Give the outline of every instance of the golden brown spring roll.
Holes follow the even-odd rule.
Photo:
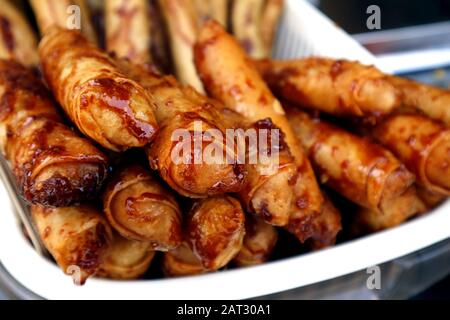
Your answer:
[[[314,220],[313,225],[313,229],[314,231],[312,237],[308,241],[308,245],[311,250],[318,250],[334,245],[336,241],[337,234],[341,231],[342,227],[341,220],[341,215],[338,209],[334,205],[331,200],[328,196],[324,195],[324,203],[322,211],[320,215]]]
[[[278,236],[276,228],[266,223],[262,220],[253,216],[247,215],[245,223],[245,234],[242,247],[237,256],[232,260],[238,267],[246,266],[250,266],[264,263],[268,260],[277,242]]]
[[[20,11],[8,1],[1,1],[0,10],[0,59],[12,59],[26,66],[38,66],[37,43],[36,36],[28,22]]]
[[[114,232],[112,244],[106,253],[103,261],[100,266],[96,276],[104,278],[123,280],[136,279],[142,276],[148,269],[154,257],[155,253],[152,249],[152,245],[148,242],[142,242],[133,240],[129,240],[115,233]]]
[[[426,207],[420,198],[418,197],[414,186],[411,186],[404,194],[383,203],[382,210],[383,214],[363,207],[356,215],[352,227],[356,233],[362,233],[378,231],[396,226],[410,218],[425,211]]]
[[[149,16],[149,2],[146,0],[105,0],[105,22],[106,44],[107,51],[115,53],[117,57],[129,59],[136,63],[147,63],[151,61],[150,51],[151,47],[151,28]]]
[[[244,1],[233,1],[231,16],[232,28],[233,34],[250,57],[257,59],[265,58],[268,57],[269,53],[263,39],[262,28],[262,17],[265,0],[248,0]]]
[[[448,198],[448,196],[438,193],[431,191],[422,186],[418,185],[416,187],[418,196],[423,202],[426,206],[428,211],[436,207]]]
[[[202,25],[205,21],[209,19],[213,19],[220,23],[223,27],[227,28],[228,21],[228,7],[229,3],[228,0],[193,0],[194,5],[197,12],[197,17],[200,25]]]
[[[31,214],[44,244],[64,273],[72,275],[77,284],[84,284],[87,278],[96,274],[106,255],[112,242],[112,232],[109,225],[100,212],[89,206],[54,208],[50,208],[37,205],[31,206]]]
[[[284,61],[266,60],[254,62],[263,77],[275,94],[286,100],[303,107],[321,111],[335,115],[343,115],[359,117],[377,117],[388,114],[401,105],[401,93],[389,82],[389,77],[374,67],[362,65],[357,62],[314,57],[298,60]]]
[[[167,251],[173,249],[179,245],[182,239],[181,228],[181,213],[175,198],[170,191],[164,188],[144,167],[134,164],[118,171],[109,183],[105,192],[104,199],[104,211],[108,220],[113,227],[124,237],[131,240],[149,242],[153,250]]]
[[[85,39],[80,32],[73,30],[68,30],[55,27],[50,30],[40,43],[39,50],[43,72],[46,80],[58,101],[71,119],[83,133],[106,148],[115,151],[122,151],[132,147],[141,147],[147,145],[154,138],[157,128],[154,112],[155,105],[145,90],[140,85],[126,77],[119,71],[112,59]]]
[[[450,126],[450,90],[423,84],[405,78],[395,77],[391,77],[390,80],[393,85],[402,93],[402,105],[406,107],[415,109],[435,120],[443,122],[448,126]]]
[[[386,119],[375,128],[373,132],[374,137],[385,146],[391,150],[415,175],[418,183],[431,191],[446,195],[450,195],[450,130],[442,124],[432,120],[424,116],[411,114],[406,114],[402,115],[393,115]]]
[[[199,274],[207,272],[203,267],[202,263],[199,259],[193,252],[187,243],[183,242],[180,246],[175,249],[165,253],[163,258],[163,262],[162,266],[164,274],[168,277],[184,276],[191,275]]]
[[[398,159],[389,151],[365,138],[359,137],[319,119],[313,118],[301,111],[291,108],[287,109],[288,118],[299,140],[307,152],[322,182],[352,201],[362,206],[375,211],[380,211],[382,202],[400,195],[414,183],[414,177]]]
[[[48,29],[55,25],[62,28],[75,29],[79,29],[90,42],[97,43],[97,38],[91,23],[90,13],[86,4],[85,0],[29,0],[37,21],[39,29],[43,36],[48,30]]]
[[[223,134],[224,139],[216,139],[212,142],[203,141],[203,151],[210,145],[215,145],[218,149],[223,151],[224,159],[228,155],[234,159],[234,150],[226,146],[225,129],[213,111],[213,106],[208,98],[197,93],[191,88],[182,87],[172,76],[161,76],[141,66],[133,65],[125,61],[119,61],[121,68],[128,76],[142,84],[156,101],[157,108],[155,114],[161,129],[155,140],[147,151],[152,168],[159,171],[162,178],[175,190],[183,196],[194,198],[199,198],[229,192],[238,192],[242,187],[244,176],[241,166],[234,163],[221,162],[195,161],[193,143],[202,137],[207,130],[217,130]],[[185,160],[178,162],[174,161],[173,155],[178,156],[177,150],[181,150],[183,145],[189,146],[191,152]],[[189,136],[178,143],[178,137],[173,135],[181,130]]]
[[[225,266],[238,254],[241,249],[245,231],[245,215],[239,202],[235,199],[229,196],[218,196],[201,200],[194,204],[186,219],[186,241],[194,253],[200,260],[204,268],[208,270],[217,270]]]
[[[53,206],[68,206],[96,196],[106,176],[108,168],[108,161],[105,155],[96,148],[87,140],[82,138],[76,133],[64,125],[48,92],[41,81],[30,71],[17,63],[10,61],[0,60],[0,145],[5,156],[10,162],[19,189],[26,200],[32,203]]]
[[[267,51],[268,55],[270,56],[278,27],[279,21],[283,10],[284,4],[284,0],[266,0],[265,6],[263,10],[261,21],[261,29],[262,39]]]
[[[197,74],[193,60],[193,47],[196,40],[198,30],[196,13],[193,3],[189,0],[159,0],[160,7],[163,14],[168,31],[171,45],[172,59],[174,64],[176,77],[183,84],[190,85],[200,92],[204,92],[202,84]]]
[[[288,229],[298,237],[300,241],[306,240],[309,236],[306,225],[310,224],[313,217],[321,212],[323,199],[309,161],[305,156],[291,128],[280,103],[274,97],[238,43],[217,23],[213,21],[206,22],[200,33],[198,41],[195,47],[195,60],[197,68],[204,84],[210,94],[222,102],[227,107],[240,113],[250,121],[254,122],[269,118],[284,133],[284,140],[295,159],[294,163],[296,167],[295,173],[290,179],[294,190],[294,194]]]

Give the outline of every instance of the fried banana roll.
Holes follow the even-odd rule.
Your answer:
[[[354,224],[352,227],[357,233],[373,232],[397,226],[410,218],[411,218],[426,211],[426,207],[422,200],[418,197],[414,186],[411,186],[404,194],[383,203],[382,214],[367,208],[363,208],[356,214]]]
[[[20,11],[8,1],[1,1],[0,10],[0,59],[3,59],[7,60],[12,59],[26,66],[33,67],[38,65],[37,42],[36,36],[28,22]]]
[[[270,118],[274,125],[278,127],[284,136],[284,140],[294,159],[295,171],[289,179],[294,192],[291,207],[289,230],[297,236],[300,241],[305,241],[310,235],[302,231],[309,229],[304,226],[310,224],[313,217],[321,212],[323,199],[310,164],[299,144],[280,104],[274,97],[241,47],[219,24],[213,21],[208,21],[201,30],[198,41],[195,47],[195,60],[197,68],[204,84],[210,94],[222,102],[227,107],[241,114],[251,122],[255,122]]]
[[[228,20],[228,12],[229,0],[193,0],[197,14],[199,25],[201,25],[209,19],[213,19],[220,23],[223,27],[227,28]]]
[[[63,28],[76,29],[80,30],[86,38],[93,43],[97,44],[97,38],[92,24],[89,10],[85,0],[30,0],[30,3],[37,21],[39,29],[42,35],[46,34],[49,28],[56,26]]]
[[[249,266],[261,264],[268,261],[277,242],[278,238],[278,233],[275,227],[266,223],[262,220],[253,216],[247,215],[245,225],[245,234],[242,247],[237,256],[232,260],[238,267]]]
[[[250,57],[257,59],[265,58],[268,57],[269,53],[263,39],[262,28],[262,17],[264,5],[266,0],[247,0],[245,1],[233,1],[231,16],[232,28],[233,34]]]
[[[115,229],[125,238],[138,241],[149,242],[154,250],[168,251],[175,248],[180,244],[182,239],[181,228],[181,214],[180,209],[174,197],[170,191],[165,189],[146,169],[139,165],[132,165],[120,170],[108,185],[104,197],[104,211],[108,220],[114,229]]]
[[[117,57],[127,58],[136,63],[147,63],[151,61],[151,23],[149,15],[149,2],[146,0],[106,0],[105,5],[105,19],[106,47],[107,51],[115,53]]]
[[[195,8],[191,0],[159,0],[159,4],[165,20],[170,40],[170,44],[175,71],[178,80],[185,85],[190,85],[200,92],[204,91],[203,86],[198,76],[193,60],[193,47],[195,43],[198,31],[197,18]]]
[[[313,57],[299,60],[281,61],[272,61],[266,60],[255,62],[256,66],[263,77],[275,94],[290,102],[305,108],[322,111],[329,114],[362,117],[377,117],[388,114],[401,105],[401,93],[391,83],[388,76],[372,66],[366,66],[356,62]]]
[[[322,120],[313,118],[301,111],[291,108],[287,108],[288,118],[292,125],[299,140],[307,151],[309,157],[319,176],[321,181],[350,200],[362,206],[375,211],[382,211],[381,202],[397,197],[405,192],[414,182],[414,175],[408,171],[404,165],[390,152],[377,144],[371,142],[366,138],[362,138],[347,132]]]
[[[114,232],[112,244],[108,249],[96,275],[98,277],[121,280],[137,279],[144,275],[153,260],[155,253],[152,249],[151,243],[147,242],[142,242],[133,240],[129,240],[115,233]]]
[[[245,215],[239,202],[235,199],[229,196],[218,196],[201,200],[194,204],[186,219],[186,241],[194,253],[200,260],[204,268],[208,270],[218,270],[226,265],[238,254],[241,249],[245,232]]]
[[[328,196],[324,195],[324,203],[322,211],[320,215],[314,220],[313,227],[314,232],[311,238],[309,239],[307,244],[311,250],[319,250],[324,248],[329,247],[335,244],[338,233],[342,230],[341,217],[341,213],[335,206],[331,200]]]
[[[390,80],[393,85],[402,93],[402,105],[409,108],[415,109],[433,119],[445,123],[447,127],[450,126],[450,90],[419,83],[405,78],[397,77],[391,77]]]
[[[284,0],[266,0],[265,6],[263,10],[261,21],[261,29],[262,39],[265,46],[267,52],[270,56],[273,46],[274,41],[284,6]]]
[[[393,152],[416,176],[417,182],[428,190],[445,195],[450,195],[450,129],[438,122],[432,120],[424,116],[411,114],[406,114],[402,115],[393,115],[386,119],[375,128],[373,132],[374,137],[381,143]]]
[[[56,98],[70,118],[83,133],[100,144],[104,147],[113,151],[123,151],[132,147],[141,147],[147,145],[153,139],[157,129],[154,113],[155,105],[145,90],[140,85],[126,77],[120,72],[113,61],[103,52],[98,49],[85,38],[80,32],[73,30],[68,30],[55,27],[48,32],[41,42],[39,48],[43,73]]]
[[[51,206],[68,206],[96,196],[107,174],[108,162],[107,157],[89,142],[64,125],[52,101],[49,93],[39,79],[29,70],[15,62],[0,60],[0,128],[0,145],[5,156],[10,161],[17,184],[23,196],[28,202]]]
[[[113,240],[111,228],[100,212],[89,206],[54,208],[50,208],[37,205],[31,206],[31,214],[44,244],[64,273],[73,276],[77,284],[84,284],[88,277],[95,275],[103,262]]]
[[[235,159],[235,150],[226,146],[226,129],[218,120],[219,116],[214,113],[214,107],[209,99],[190,88],[182,87],[172,76],[162,76],[141,66],[133,65],[125,61],[119,61],[121,67],[130,77],[143,85],[149,93],[157,102],[156,117],[160,126],[160,130],[154,142],[147,149],[150,163],[152,168],[159,171],[162,178],[175,190],[182,195],[191,198],[200,198],[230,192],[237,192],[241,190],[244,179],[244,173],[240,165],[225,160],[229,157]],[[200,153],[201,158],[196,160],[195,151],[198,143],[204,152],[210,148],[221,151],[222,159],[208,161],[203,155],[208,155],[208,152]],[[204,138],[207,132],[220,132],[222,137],[208,141]]]
[[[164,274],[168,277],[172,277],[194,275],[203,273],[208,272],[204,268],[200,260],[194,253],[186,242],[183,242],[179,247],[164,254],[162,266]]]

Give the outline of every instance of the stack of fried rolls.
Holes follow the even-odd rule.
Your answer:
[[[396,226],[439,206],[450,194],[450,132],[449,91],[384,73],[376,68],[351,61],[317,57],[286,61],[268,60],[283,5],[283,0],[214,1],[180,0],[152,0],[62,1],[30,1],[42,38],[38,47],[36,34],[19,8],[4,0],[0,9],[0,143],[3,155],[9,162],[20,193],[30,206],[30,212],[45,246],[63,271],[80,285],[93,276],[121,280],[153,276],[156,268],[167,276],[185,276],[265,263],[279,257],[288,238],[297,252],[319,250],[341,242],[340,231],[348,229],[347,234],[360,235]],[[103,11],[105,25],[94,32],[89,8]],[[252,143],[249,132],[267,136],[267,146]],[[70,20],[70,12],[81,12],[81,21]],[[100,48],[97,39],[105,39],[105,50]]]

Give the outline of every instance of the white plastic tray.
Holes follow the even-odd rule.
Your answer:
[[[450,200],[431,213],[395,228],[317,252],[290,258],[254,267],[233,270],[198,276],[173,279],[126,281],[121,282],[97,279],[89,279],[86,285],[82,287],[74,286],[70,277],[65,276],[55,265],[39,256],[31,247],[23,236],[11,208],[9,198],[2,184],[0,184],[0,203],[3,207],[0,211],[0,261],[11,276],[26,288],[41,297],[51,299],[242,299],[267,295],[312,284],[344,275],[400,257],[446,239],[450,237]],[[310,41],[315,39],[317,44],[314,53],[334,57],[357,59],[374,64],[376,59],[347,36],[325,17],[303,0],[289,0],[280,33],[275,54],[282,45],[282,37],[287,36],[297,41]],[[289,56],[296,57],[294,47]]]

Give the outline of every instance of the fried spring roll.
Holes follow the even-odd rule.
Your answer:
[[[44,244],[64,273],[72,275],[77,284],[84,284],[87,278],[97,273],[110,247],[113,237],[112,232],[109,225],[100,212],[89,206],[57,208],[51,208],[35,205],[31,207],[31,214]]]
[[[235,159],[235,151],[227,147],[225,129],[218,120],[219,116],[214,113],[213,106],[208,98],[199,94],[192,89],[183,87],[171,76],[161,76],[140,66],[133,65],[125,61],[119,61],[121,68],[129,76],[142,84],[153,98],[157,100],[156,117],[161,128],[155,140],[147,151],[152,168],[159,171],[162,178],[175,190],[183,196],[194,198],[199,198],[229,192],[236,192],[241,190],[244,178],[244,174],[240,165],[223,161],[216,162],[200,161],[196,163],[194,154],[195,150],[193,144],[209,130],[217,130],[223,134],[224,139],[216,139],[210,143],[204,141],[203,147],[213,146],[222,151],[225,160],[227,156]],[[172,155],[178,155],[177,150],[181,150],[183,145],[187,146],[191,153],[183,155],[187,161],[174,162]],[[181,141],[173,135],[181,130],[188,135],[185,140]]]
[[[450,90],[435,87],[419,83],[405,78],[395,77],[390,78],[391,83],[401,91],[402,95],[402,102],[403,106],[419,110],[422,113],[435,120],[443,122],[448,126],[450,126]]]
[[[228,0],[193,0],[197,14],[199,25],[202,25],[205,21],[209,19],[213,19],[220,23],[223,27],[227,28],[228,21],[228,4],[229,6]]]
[[[231,11],[232,30],[234,35],[249,56],[256,59],[266,58],[269,54],[268,49],[265,45],[262,32],[262,16],[265,0],[247,0],[245,1],[233,1],[232,12]]]
[[[105,155],[92,145],[89,141],[84,139],[64,125],[48,92],[41,81],[29,70],[15,62],[0,60],[0,128],[0,145],[5,156],[9,160],[20,191],[28,202],[52,206],[68,206],[96,196],[106,176],[108,168],[108,161]]]
[[[398,225],[410,218],[416,215],[424,212],[427,209],[422,201],[418,196],[413,185],[404,194],[383,203],[382,210],[383,214],[363,207],[356,215],[353,228],[358,233],[373,232],[393,227]]]
[[[266,0],[266,1],[261,20],[261,29],[262,39],[264,44],[266,48],[266,52],[270,55],[278,27],[279,21],[283,10],[284,4],[284,0]]]
[[[37,21],[39,29],[42,35],[46,34],[49,28],[55,25],[62,28],[76,28],[80,30],[88,40],[93,43],[97,43],[97,38],[91,23],[90,13],[86,4],[85,0],[29,0]]]
[[[380,211],[382,202],[403,194],[414,182],[414,177],[394,155],[386,149],[364,138],[359,137],[319,119],[314,119],[304,112],[291,108],[287,109],[288,118],[299,140],[307,152],[312,163],[320,177],[321,181],[350,200],[362,206],[375,211]]]
[[[226,265],[238,254],[241,249],[245,232],[245,216],[240,204],[237,200],[229,196],[217,196],[198,201],[193,207],[187,217],[186,241],[194,253],[200,260],[204,268],[208,270],[218,270]]]
[[[167,277],[184,276],[205,273],[206,271],[203,267],[201,262],[197,256],[193,252],[187,243],[183,242],[179,247],[164,254],[163,263],[162,268],[164,273]]]
[[[268,260],[277,242],[278,236],[276,228],[266,223],[262,220],[253,216],[247,215],[245,223],[245,234],[242,247],[237,256],[232,261],[239,267],[261,264]]]
[[[26,66],[38,66],[37,43],[36,36],[28,22],[18,9],[8,1],[2,1],[0,8],[0,59],[12,59]]]
[[[135,279],[140,278],[148,269],[154,257],[155,253],[152,249],[152,245],[147,242],[142,242],[126,239],[117,234],[114,234],[111,246],[106,253],[103,261],[100,266],[96,276],[104,278],[124,280]]]
[[[151,61],[150,51],[151,47],[151,28],[149,16],[149,2],[146,0],[107,0],[105,7],[105,19],[106,47],[107,51],[115,53],[119,58],[127,58],[136,63],[147,63]]]
[[[337,235],[342,229],[341,219],[341,215],[338,209],[334,205],[328,196],[324,195],[324,203],[322,211],[320,215],[314,220],[313,227],[314,232],[312,237],[308,241],[308,245],[311,250],[319,250],[324,248],[329,247],[335,244]]]
[[[402,115],[393,115],[386,119],[375,128],[373,132],[374,137],[385,146],[391,150],[416,176],[418,183],[431,191],[445,195],[450,195],[450,130],[442,124],[432,120],[424,116],[411,114],[406,114]]]
[[[294,158],[295,169],[293,175],[289,178],[294,194],[288,229],[298,237],[301,242],[310,236],[305,226],[311,223],[312,218],[321,212],[323,199],[309,161],[305,156],[291,128],[280,103],[274,97],[238,43],[216,22],[208,21],[204,26],[200,33],[198,41],[195,47],[195,61],[203,82],[209,93],[222,102],[229,108],[234,110],[253,122],[269,118],[284,133],[284,140]]]
[[[423,202],[426,206],[428,211],[436,207],[440,204],[447,199],[447,196],[442,194],[437,193],[427,189],[426,188],[419,185],[416,186],[418,196]]]
[[[175,73],[178,79],[181,83],[190,85],[200,92],[204,91],[202,84],[197,74],[193,60],[193,48],[198,32],[197,19],[195,9],[191,0],[159,0],[160,7],[163,14],[168,31],[171,45],[172,58],[175,68]]]
[[[119,171],[107,186],[104,197],[104,211],[108,220],[114,229],[115,229],[124,237],[131,240],[149,242],[153,250],[167,251],[173,249],[179,245],[182,239],[181,228],[181,213],[174,196],[159,183],[146,169],[139,165],[132,165]]]
[[[62,29],[55,27],[48,32],[40,44],[39,49],[43,73],[56,98],[70,118],[83,133],[106,148],[115,151],[123,151],[131,147],[141,147],[147,145],[154,137],[157,127],[154,112],[155,105],[145,90],[137,83],[125,77],[110,58],[85,39],[79,31]]]
[[[321,111],[335,115],[342,115],[360,117],[377,117],[388,114],[401,105],[401,93],[389,82],[389,77],[374,67],[362,65],[356,62],[323,58],[306,58],[306,59],[286,61],[265,60],[255,62],[258,70],[275,94],[288,101],[303,107]]]

